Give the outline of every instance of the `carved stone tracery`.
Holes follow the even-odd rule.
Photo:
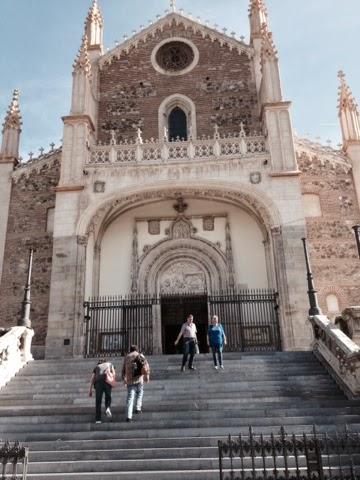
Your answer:
[[[134,229],[132,270],[131,275],[133,292],[148,293],[176,293],[188,291],[197,292],[203,292],[207,290],[216,290],[234,285],[233,262],[231,244],[230,227],[228,223],[226,229],[227,247],[224,254],[219,245],[196,236],[196,230],[193,226],[190,218],[185,216],[185,212],[188,206],[180,195],[174,207],[178,214],[166,232],[167,238],[163,239],[155,244],[144,249],[143,255],[138,259],[137,233]]]

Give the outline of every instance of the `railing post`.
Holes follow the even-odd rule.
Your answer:
[[[31,279],[32,275],[33,257],[34,250],[30,249],[28,265],[27,278],[26,284],[24,290],[24,296],[22,304],[22,315],[20,320],[17,326],[21,326],[31,328],[30,310],[31,308]]]
[[[309,311],[309,315],[312,316],[318,315],[322,315],[322,312],[318,304],[317,293],[314,287],[313,276],[311,269],[310,264],[309,256],[307,246],[307,242],[306,238],[302,238],[304,249],[306,265],[307,272],[308,290],[308,295],[310,307]]]

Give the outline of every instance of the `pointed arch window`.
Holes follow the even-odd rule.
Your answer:
[[[180,107],[176,106],[177,107],[173,108],[169,115],[169,123],[168,127],[169,135],[169,140],[172,141],[179,139],[187,141],[188,137],[188,133],[187,118],[186,113]]]

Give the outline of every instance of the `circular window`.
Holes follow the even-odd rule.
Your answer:
[[[154,50],[152,54],[152,63],[155,69],[161,73],[169,75],[180,75],[189,72],[198,63],[199,55],[198,49],[196,47],[193,43],[186,39],[178,38],[172,38],[171,40],[167,39],[160,43]]]
[[[156,56],[156,60],[160,67],[165,70],[171,72],[178,72],[187,68],[191,64],[194,59],[194,53],[192,49],[189,45],[178,41],[176,42],[170,42],[162,46],[158,51]]]

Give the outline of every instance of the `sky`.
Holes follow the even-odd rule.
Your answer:
[[[23,131],[21,141],[21,154],[26,160],[30,151],[37,155],[41,146],[47,151],[51,142],[60,145],[63,127],[61,117],[69,113],[72,81],[72,65],[80,44],[84,22],[91,0],[0,0],[0,119],[4,118],[14,87],[21,90],[21,109],[23,116]],[[279,54],[284,99],[293,101],[292,112],[293,123],[296,134],[325,144],[330,139],[334,148],[340,142],[341,136],[337,110],[338,84],[337,72],[341,69],[345,71],[348,82],[356,98],[360,103],[360,63],[359,59],[360,31],[360,0],[266,0],[269,13],[270,25]],[[99,0],[105,20],[104,42],[106,48],[113,48],[116,41],[122,41],[124,33],[129,35],[169,8],[169,0]],[[249,37],[248,0],[177,0],[177,8],[218,26],[236,32],[238,37],[245,36],[247,42]]]

